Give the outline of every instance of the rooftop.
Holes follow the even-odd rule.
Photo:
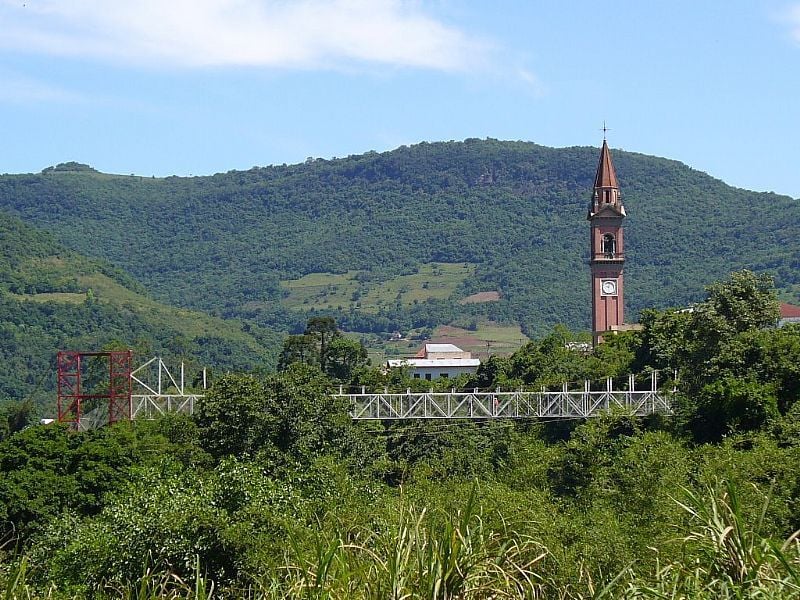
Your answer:
[[[780,303],[780,318],[784,319],[791,318],[800,318],[800,307],[796,306],[786,303]]]
[[[610,151],[606,141],[604,140],[597,169],[594,188],[619,188],[616,175],[611,158]]]
[[[475,358],[460,358],[438,359],[412,358],[404,359],[391,359],[387,361],[388,367],[400,367],[404,366],[423,367],[477,367],[481,364],[479,359]]]
[[[425,344],[425,351],[429,353],[441,353],[462,352],[462,349],[458,347],[453,344],[445,343],[432,343],[428,344]]]

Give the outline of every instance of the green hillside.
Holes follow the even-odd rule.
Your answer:
[[[542,333],[560,321],[574,328],[589,328],[586,209],[599,151],[585,147],[554,149],[530,143],[472,139],[464,142],[424,143],[391,151],[200,177],[159,179],[109,175],[74,168],[0,177],[0,206],[30,223],[47,228],[63,245],[113,262],[141,281],[155,298],[177,306],[202,309],[222,317],[243,317],[255,324],[297,330],[314,309],[333,314],[347,330],[367,332],[404,331],[472,320],[519,323],[527,335]],[[648,306],[684,305],[701,298],[704,286],[736,269],[745,268],[773,273],[780,293],[789,301],[800,298],[800,244],[795,233],[800,219],[800,202],[784,196],[736,189],[676,161],[612,150],[626,207],[626,285],[629,316]],[[432,271],[434,264],[470,265],[470,276],[452,280],[436,294],[422,288],[423,278],[399,279]],[[498,292],[500,299],[494,302],[458,303],[476,292]],[[324,289],[313,293],[314,277]]]
[[[134,348],[136,359],[144,361],[157,354],[176,360],[185,360],[191,367],[212,366],[219,370],[252,368],[274,365],[277,340],[274,334],[250,325],[244,332],[241,323],[227,321],[195,311],[170,307],[150,298],[143,287],[123,272],[98,259],[87,258],[64,248],[49,236],[5,215],[0,215],[0,401],[32,399],[45,414],[52,414],[55,398],[55,353],[62,349],[96,350],[114,343]]]
[[[364,281],[361,271],[349,271],[343,274],[321,273],[312,273],[295,280],[282,281],[281,285],[289,293],[284,295],[283,304],[291,309],[306,310],[311,308],[344,310],[345,307],[357,308],[369,313],[377,313],[397,305],[408,307],[432,299],[446,300],[455,294],[466,281],[474,277],[474,265],[468,264],[433,263],[421,265],[414,273],[396,276],[379,282]]]

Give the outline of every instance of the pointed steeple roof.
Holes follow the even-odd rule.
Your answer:
[[[619,188],[609,149],[606,140],[604,139],[598,164],[594,186],[596,188]]]

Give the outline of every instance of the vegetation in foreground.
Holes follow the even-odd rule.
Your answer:
[[[304,334],[287,339],[277,374],[231,374],[219,378],[194,418],[177,415],[81,433],[54,426],[25,427],[22,408],[6,407],[0,444],[0,592],[8,598],[210,598],[785,598],[800,597],[800,437],[800,327],[775,328],[776,302],[768,279],[743,272],[709,288],[709,297],[692,312],[652,311],[644,314],[644,331],[616,337],[588,357],[564,346],[565,329],[531,342],[508,359],[491,359],[467,385],[558,385],[560,381],[624,376],[629,370],[657,369],[678,375],[674,417],[641,419],[614,412],[586,422],[510,422],[357,424],[348,419],[348,407],[327,395],[333,384],[411,386],[400,373],[384,375],[366,365],[357,344],[339,334],[334,324],[323,319],[310,322]]]

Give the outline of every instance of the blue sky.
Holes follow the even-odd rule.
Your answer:
[[[800,197],[800,0],[613,1],[321,0],[0,0],[0,173],[32,172],[73,159],[107,172],[144,175],[204,175],[236,169],[385,150],[416,142],[488,137],[530,141],[549,146],[600,145],[605,120],[611,147],[676,159],[736,186]]]

